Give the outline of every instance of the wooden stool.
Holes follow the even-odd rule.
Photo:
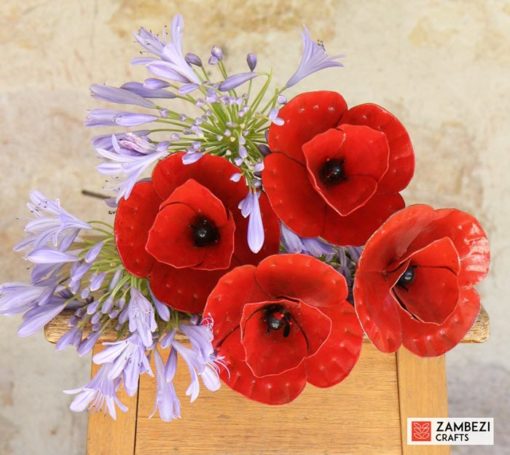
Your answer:
[[[406,432],[407,417],[446,417],[448,413],[445,362],[444,356],[436,358],[418,358],[402,348],[395,354],[385,354],[378,351],[366,340],[358,363],[349,377],[339,385],[328,389],[317,389],[309,384],[301,395],[289,405],[273,407],[250,401],[225,386],[214,394],[203,388],[197,401],[191,405],[183,394],[189,381],[187,368],[181,363],[175,381],[177,392],[182,399],[182,419],[167,424],[156,417],[149,419],[153,407],[156,388],[154,377],[142,376],[137,396],[129,397],[122,391],[119,397],[130,408],[126,414],[119,412],[116,421],[100,413],[91,413],[89,417],[87,455],[168,455],[172,454],[237,455],[267,454],[276,455],[354,454],[373,455],[447,455],[450,451],[448,446],[408,446]],[[482,308],[478,320],[462,342],[479,343],[488,339],[489,323],[487,312]],[[66,315],[47,325],[46,338],[55,343],[68,328]],[[94,352],[101,351],[101,346],[97,345]],[[98,367],[93,365],[93,373]]]

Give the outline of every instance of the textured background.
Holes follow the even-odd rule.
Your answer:
[[[329,70],[306,81],[299,90],[325,88],[341,91],[351,105],[368,101],[383,104],[406,124],[414,143],[417,160],[417,174],[405,194],[409,203],[421,201],[438,206],[456,206],[476,214],[489,232],[493,252],[492,273],[481,288],[484,303],[492,318],[492,338],[483,346],[461,346],[448,355],[450,410],[451,416],[495,416],[497,448],[458,448],[455,454],[510,454],[510,357],[507,352],[510,341],[510,309],[505,300],[509,294],[510,249],[508,200],[510,193],[509,107],[510,103],[510,1],[292,1],[252,0],[207,1],[53,0],[3,0],[0,5],[0,145],[0,168],[2,172],[0,191],[0,282],[24,279],[26,266],[9,248],[19,239],[26,214],[23,206],[30,189],[38,188],[51,197],[60,197],[64,206],[88,219],[104,216],[102,204],[80,197],[80,188],[100,189],[104,181],[94,172],[95,158],[89,144],[90,132],[83,127],[84,110],[94,105],[87,93],[91,82],[119,84],[135,75],[127,62],[138,51],[130,35],[140,24],[158,31],[178,10],[184,14],[187,26],[186,49],[206,55],[211,44],[222,45],[231,58],[230,65],[242,67],[246,51],[258,51],[260,64],[273,66],[282,83],[295,68],[300,49],[299,28],[305,22],[315,36],[323,40],[330,51],[347,53],[345,70]],[[85,382],[89,371],[89,359],[78,359],[72,351],[57,354],[40,336],[20,340],[16,339],[17,318],[0,320],[0,454],[84,454],[86,417],[68,412],[68,400],[60,391]]]

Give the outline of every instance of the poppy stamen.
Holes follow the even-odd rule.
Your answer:
[[[409,285],[412,284],[415,278],[415,272],[416,266],[409,266],[406,270],[400,277],[396,284],[396,286],[400,287],[406,290]]]
[[[201,216],[196,219],[191,226],[191,228],[194,245],[198,247],[211,246],[209,245],[217,244],[220,238],[219,230],[218,229],[214,222],[205,217]]]
[[[322,166],[319,171],[319,176],[322,183],[328,186],[338,184],[346,180],[346,176],[343,167],[343,160],[339,159],[328,159]]]
[[[283,329],[283,337],[286,338],[289,336],[291,328],[291,315],[283,306],[279,305],[269,305],[265,310],[265,319],[267,326],[267,332],[280,330]]]

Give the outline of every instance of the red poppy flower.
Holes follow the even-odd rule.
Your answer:
[[[177,310],[196,313],[202,310],[208,295],[220,277],[228,270],[240,264],[256,264],[263,258],[278,251],[279,245],[279,223],[263,193],[259,199],[265,234],[265,244],[258,254],[253,254],[247,245],[247,230],[248,222],[241,214],[237,204],[246,197],[248,190],[244,178],[235,183],[229,178],[239,170],[228,161],[219,157],[207,155],[195,163],[187,165],[182,164],[182,153],[176,153],[159,162],[153,171],[152,181],[142,181],[136,184],[129,198],[120,201],[116,215],[114,228],[118,252],[127,270],[137,277],[149,277],[151,288],[157,298]]]
[[[303,255],[275,255],[265,259],[256,267],[247,265],[236,268],[222,277],[208,299],[203,315],[213,320],[214,346],[228,368],[222,371],[222,379],[233,389],[251,399],[268,404],[282,404],[290,402],[300,394],[307,382],[319,387],[329,387],[342,381],[350,372],[359,357],[362,340],[362,332],[353,308],[347,301],[347,287],[344,277],[328,265],[312,257]]]
[[[454,209],[434,209],[425,205],[414,205],[394,214],[369,239],[361,256],[355,278],[354,291],[355,309],[366,334],[379,350],[386,352],[395,352],[401,344],[414,353],[421,356],[437,356],[453,348],[464,336],[476,319],[480,306],[479,296],[473,286],[487,275],[489,263],[489,247],[487,237],[478,221],[467,213]]]
[[[269,128],[268,144],[272,152],[265,160],[263,175],[264,187],[273,208],[282,221],[299,235],[306,237],[320,236],[333,243],[343,245],[362,245],[389,215],[404,207],[404,201],[398,192],[406,187],[414,173],[414,154],[408,133],[398,119],[380,106],[373,104],[364,104],[348,109],[345,101],[339,93],[326,91],[299,94],[279,111],[279,115],[284,121],[282,127],[274,124]]]

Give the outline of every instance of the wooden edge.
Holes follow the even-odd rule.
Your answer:
[[[123,388],[118,395],[120,401],[129,409],[124,413],[117,408],[117,417],[114,421],[109,415],[102,412],[89,412],[87,436],[87,455],[134,455],[136,446],[136,436],[138,409],[138,391],[135,396],[129,397]],[[94,354],[99,352],[104,348],[98,343],[94,348]],[[96,373],[99,367],[92,362],[92,376]]]
[[[445,362],[444,356],[429,358],[417,357],[402,347],[397,353],[397,373],[402,444],[402,455],[446,455],[450,454],[449,446],[407,445],[407,417],[427,417],[434,418],[448,416],[448,401]]]
[[[485,309],[482,306],[479,314],[474,324],[462,341],[464,343],[483,343],[489,338],[490,330],[489,316]],[[66,333],[69,329],[69,321],[72,316],[72,312],[63,312],[51,321],[45,326],[44,333],[47,340],[52,343],[56,343],[64,333]],[[112,341],[117,339],[116,331],[110,330],[104,332],[98,341]],[[87,335],[89,331],[85,330],[85,335]],[[365,336],[365,342],[369,341]]]

